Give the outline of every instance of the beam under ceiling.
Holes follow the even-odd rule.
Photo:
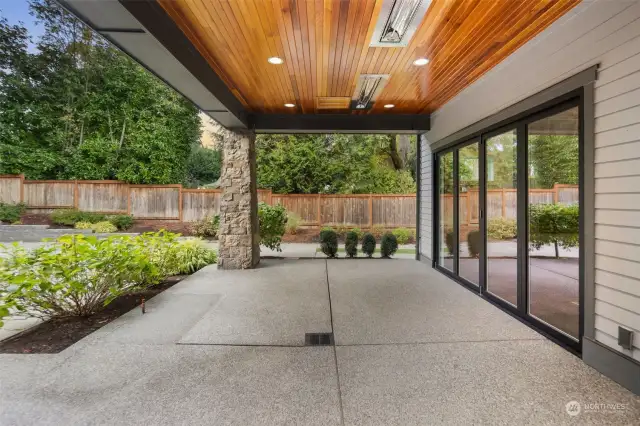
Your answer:
[[[156,0],[57,0],[61,5],[181,94],[223,126],[229,128],[249,128],[261,133],[328,133],[332,132],[355,133],[419,133],[429,130],[430,116],[426,114],[370,114],[366,115],[350,114],[254,114],[247,110],[177,25]]]

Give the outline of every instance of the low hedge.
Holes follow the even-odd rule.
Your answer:
[[[26,205],[22,203],[16,204],[12,204],[4,203],[0,202],[0,223],[7,223],[12,224],[20,221],[22,215],[26,210]]]
[[[57,318],[73,316],[88,316],[103,309],[117,297],[138,291],[160,283],[171,275],[191,273],[217,260],[216,252],[203,246],[202,242],[190,240],[177,241],[178,234],[161,231],[137,236],[117,235],[101,239],[91,235],[66,235],[45,246],[29,251],[19,245],[7,247],[0,245],[0,249],[4,252],[0,258],[0,291],[0,319],[11,311],[27,316],[42,318]]]

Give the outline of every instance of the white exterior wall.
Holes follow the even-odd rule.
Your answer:
[[[420,136],[421,152],[421,165],[420,174],[421,172],[420,204],[420,254],[432,260],[432,222],[433,218],[432,205],[432,189],[433,185],[432,181],[433,177],[432,164],[433,163],[432,154],[428,141],[424,136]]]
[[[600,64],[595,93],[595,204],[596,262],[586,268],[595,268],[595,340],[640,361],[640,0],[586,0],[450,101],[432,115],[432,130],[424,135],[426,141],[433,143],[579,72],[595,64]],[[431,178],[423,174],[421,220],[422,241],[431,241],[431,207]],[[623,350],[617,343],[617,325],[635,330],[634,351]],[[428,147],[423,147],[423,170],[431,174],[431,166],[424,161],[431,158]],[[422,248],[431,250],[430,243]]]

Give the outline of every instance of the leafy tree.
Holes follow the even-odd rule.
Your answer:
[[[553,244],[555,249],[555,257],[559,258],[559,245],[565,249],[578,246],[579,242],[579,205],[542,204],[529,206],[530,222],[530,243],[533,248],[538,249],[544,245],[549,244]]]
[[[215,182],[220,178],[221,170],[221,153],[217,150],[209,149],[198,145],[193,147],[188,159],[187,168],[187,175],[186,182],[189,187],[197,187]]]
[[[24,173],[30,179],[119,179],[134,183],[176,183],[185,180],[187,162],[192,146],[199,139],[200,123],[195,107],[88,28],[51,0],[34,0],[29,3],[32,13],[45,29],[44,35],[37,40],[34,51],[28,51],[30,40],[27,30],[21,25],[9,24],[6,19],[0,19],[0,152],[0,173]]]
[[[579,160],[579,150],[578,137],[574,135],[531,135],[528,140],[530,168],[530,186],[533,188],[552,188],[556,183],[563,184],[578,184],[579,178],[579,172],[578,168]]]
[[[263,188],[270,188],[277,193],[398,193],[415,192],[415,182],[410,171],[411,164],[398,171],[394,166],[389,149],[390,142],[396,136],[378,135],[353,135],[333,134],[331,135],[259,135],[257,141],[258,185]]]

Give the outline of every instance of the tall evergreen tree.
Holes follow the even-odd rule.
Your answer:
[[[197,144],[200,132],[200,121],[194,106],[111,45],[51,0],[33,0],[30,4],[32,14],[45,29],[44,35],[35,41],[34,52],[27,49],[31,41],[25,28],[19,24],[9,24],[5,18],[0,20],[0,173],[23,173],[30,179],[118,179],[133,183],[177,183],[186,180],[186,168],[192,145]]]

